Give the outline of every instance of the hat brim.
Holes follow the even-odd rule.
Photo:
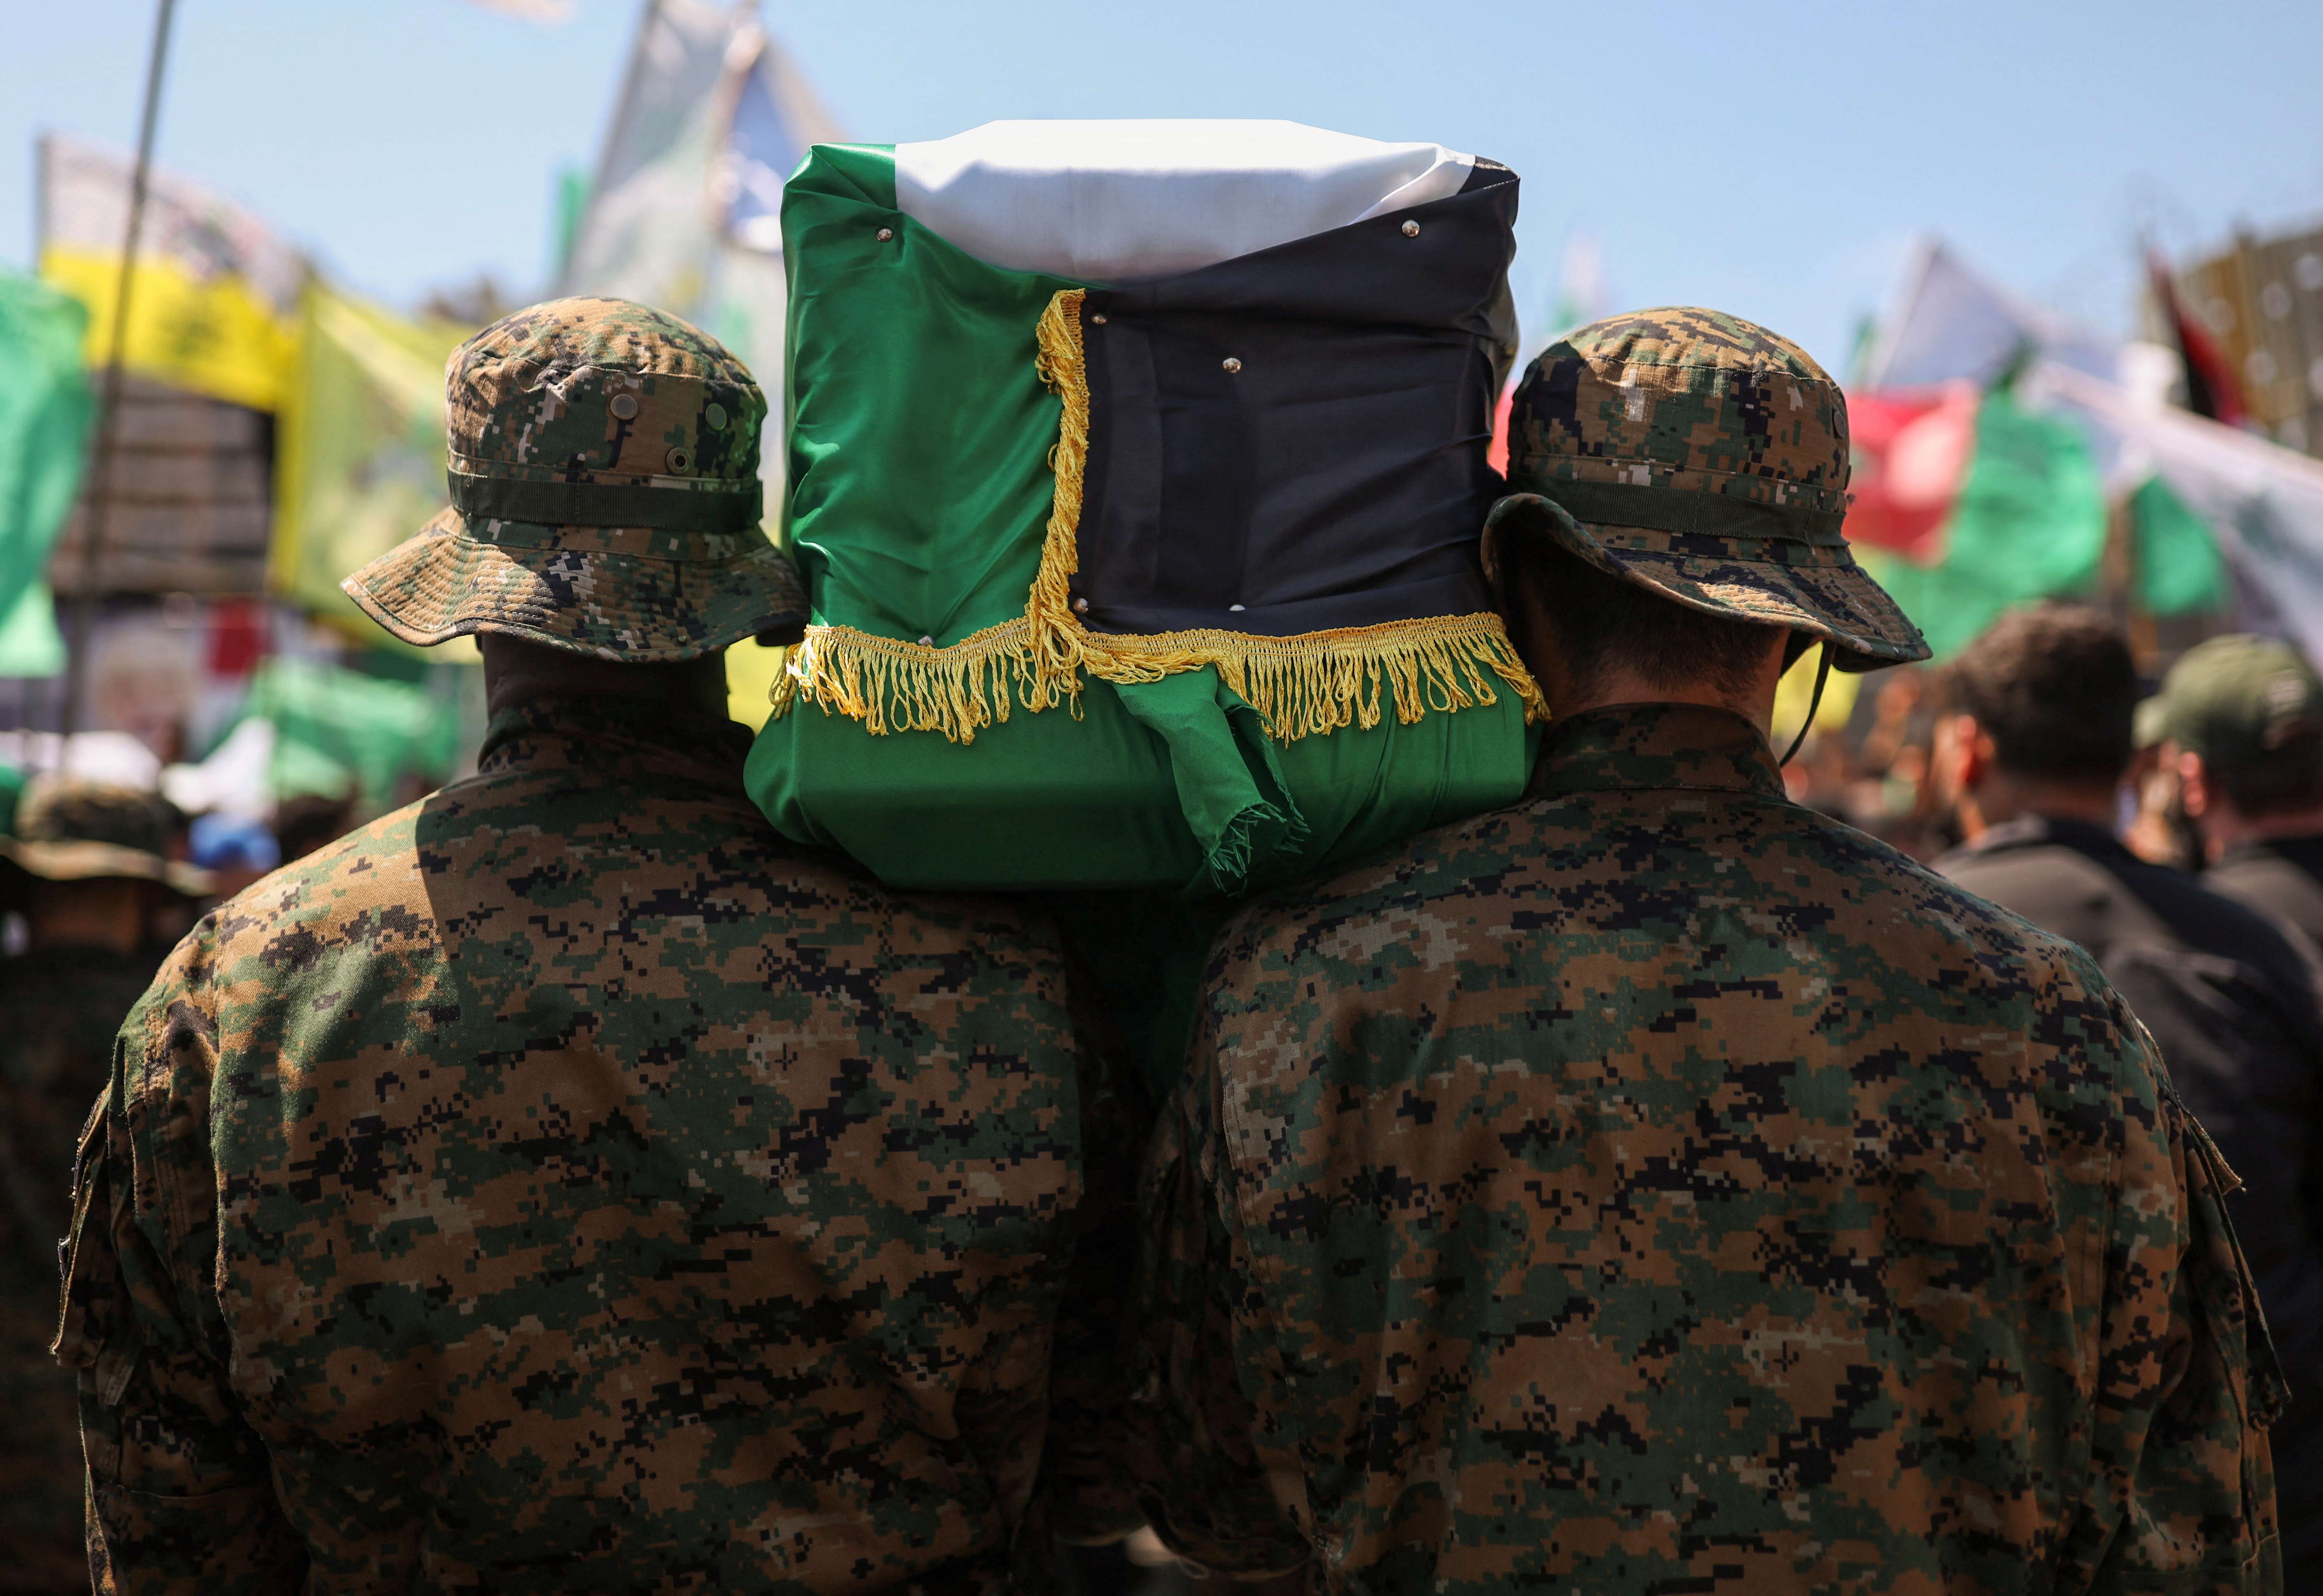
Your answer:
[[[1483,537],[1485,569],[1497,570],[1496,541],[1512,536],[1539,536],[1608,574],[1640,585],[1680,604],[1734,619],[1804,632],[1831,644],[1834,668],[1857,674],[1929,658],[1931,651],[1919,629],[1841,544],[1808,545],[1766,539],[1698,537],[1648,529],[1583,524],[1562,507],[1537,494],[1515,493],[1498,499],[1487,518]]]
[[[464,635],[500,634],[610,660],[640,663],[681,661],[716,652],[747,637],[770,634],[773,642],[796,642],[808,618],[804,591],[793,561],[756,529],[715,535],[624,528],[536,527],[497,520],[473,528],[461,510],[446,507],[417,535],[345,578],[340,587],[392,636],[417,647],[429,647]]]
[[[213,894],[216,880],[209,871],[137,848],[96,840],[30,841],[14,838],[0,838],[0,859],[24,874],[45,880],[69,882],[119,879],[152,881],[193,899]]]

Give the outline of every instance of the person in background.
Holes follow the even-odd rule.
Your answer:
[[[1101,1480],[1056,1492],[1051,1350],[1073,1314],[1113,1310],[1123,1248],[1084,1234],[1127,1221],[1134,1155],[1106,1059],[1076,1032],[1060,939],[1019,906],[896,894],[776,835],[743,790],[748,731],[727,719],[722,650],[761,632],[795,638],[805,611],[795,572],[759,529],[761,391],[722,345],[675,318],[622,300],[566,299],[518,312],[464,344],[447,371],[453,509],[344,584],[398,637],[422,646],[480,633],[491,719],[476,773],[269,876],[207,917],[175,951],[121,1033],[117,1066],[80,1152],[60,1355],[78,1375],[99,1588],[124,1592],[200,1590],[992,1591],[1041,1576],[1055,1536],[1127,1531]]]
[[[2183,655],[2166,674],[2159,694],[2140,705],[2206,862],[2201,885],[2323,942],[2323,684],[2300,652],[2279,639],[2232,634],[2208,640]],[[2237,1218],[2247,1228],[2300,1227],[2300,1252],[2262,1284],[2268,1316],[2286,1353],[2293,1378],[2293,1408],[2276,1429],[2276,1450],[2283,1484],[2283,1530],[2290,1589],[2323,1589],[2323,1082],[2300,1094],[2286,1093],[2281,1106],[2307,1118],[2281,1124],[2251,1157],[2305,1156],[2303,1165],[2277,1185],[2292,1207],[2284,1215]]]
[[[2245,1183],[2228,1206],[2292,1389],[2294,1400],[2273,1431],[2288,1590],[2323,1590],[2323,1401],[2312,1371],[2323,1369],[2323,1230],[2316,1203],[2323,1171],[2323,1004],[2316,950],[2300,931],[2179,870],[2142,860],[2114,835],[2120,781],[2130,765],[2139,681],[2125,639],[2111,619],[2084,606],[2042,605],[2005,615],[1945,669],[1936,758],[1939,777],[1969,839],[1935,866],[1964,887],[2088,949],[2154,1037],[2172,1080]],[[2219,676],[2245,677],[2249,651],[2234,645],[2199,658],[2176,683],[2172,734],[2217,739],[2216,720],[2193,706],[2213,701]]]
[[[282,858],[273,832],[260,820],[225,811],[215,810],[194,816],[187,832],[187,853],[191,863],[212,873],[220,897],[231,897],[280,865]]]
[[[1684,307],[1611,318],[1551,345],[1514,396],[1510,488],[1486,527],[1486,560],[1525,657],[1555,713],[1525,799],[1245,908],[1217,943],[1186,1087],[1161,1118],[1145,1178],[1129,1463],[1157,1533],[1188,1558],[1237,1576],[1308,1571],[1324,1589],[1391,1596],[1498,1592],[2272,1591],[2276,1543],[2265,1424],[2282,1387],[2220,1202],[2232,1181],[2131,1015],[2088,957],[1786,795],[1766,729],[1786,661],[1817,646],[1854,671],[1926,656],[1920,635],[1853,561],[1841,532],[1850,462],[1843,394],[1796,345],[1738,317]]]
[[[347,794],[303,793],[282,800],[276,808],[270,825],[284,863],[296,861],[337,839],[350,830],[354,820],[354,798]]]
[[[2204,885],[2287,921],[2323,947],[2323,683],[2299,650],[2282,641],[2246,634],[2209,638],[2174,663],[2152,704],[2162,759],[2177,775],[2183,806],[2201,839]]]
[[[0,961],[0,1591],[87,1591],[89,1579],[82,1543],[81,1456],[72,1380],[48,1354],[57,1321],[58,1242],[70,1227],[66,1195],[78,1132],[110,1073],[115,1033],[152,978],[170,943],[155,932],[164,910],[197,902],[213,889],[207,874],[168,858],[176,813],[160,794],[70,777],[36,775],[26,784],[14,836],[0,837],[0,912],[22,917],[24,948]]]

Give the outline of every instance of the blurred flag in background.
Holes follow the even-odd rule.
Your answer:
[[[785,305],[779,222],[782,185],[813,143],[837,142],[843,136],[800,74],[758,23],[753,4],[721,5],[704,0],[656,0],[641,23],[592,186],[566,258],[560,292],[635,298],[684,316],[719,337],[750,367],[777,415],[782,409]],[[779,429],[772,429],[762,462],[762,479],[777,490],[783,467]]]
[[[277,408],[292,362],[298,301],[307,270],[301,258],[247,211],[158,170],[152,174],[142,226],[124,355],[125,366],[184,390],[260,409]],[[93,369],[107,358],[131,200],[131,163],[76,140],[51,134],[40,142],[40,274],[87,308],[85,357]]]
[[[415,322],[316,281],[309,283],[303,298],[296,362],[279,421],[273,523],[268,559],[268,591],[315,614],[344,621],[363,641],[381,641],[378,629],[338,589],[339,579],[415,534],[446,502],[444,371],[449,353],[473,329],[447,323]]]
[[[0,676],[50,675],[63,666],[63,647],[42,573],[80,482],[94,404],[79,354],[88,317],[76,299],[32,279],[0,270]]]

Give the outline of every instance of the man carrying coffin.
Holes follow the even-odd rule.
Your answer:
[[[1786,796],[1766,733],[1777,677],[1807,647],[1853,671],[1925,656],[1919,634],[1852,561],[1841,532],[1850,459],[1841,391],[1797,346],[1747,321],[1702,309],[1658,309],[1595,323],[1548,349],[1515,399],[1511,483],[1488,523],[1486,552],[1520,647],[1556,714],[1525,798],[1252,905],[1216,946],[1188,1083],[1163,1116],[1147,1171],[1135,1466],[1153,1526],[1184,1556],[1244,1577],[1308,1569],[1326,1590],[1455,1596],[1521,1588],[1610,1592],[2269,1591],[2280,1583],[2266,1425],[2284,1391],[2221,1201],[2236,1180],[2174,1095],[2144,1033],[2086,956]]]
[[[565,299],[515,314],[464,344],[448,371],[453,509],[345,584],[360,604],[409,643],[480,634],[492,714],[477,774],[262,880],[205,920],[177,949],[121,1034],[111,1085],[81,1145],[60,1355],[78,1371],[101,1590],[997,1590],[1048,1554],[1034,1497],[1051,1402],[1050,1344],[1069,1302],[1104,1298],[1067,1276],[1128,1154],[1106,1131],[1114,1099],[1075,1042],[1055,933],[1008,905],[899,894],[775,835],[743,791],[744,729],[727,720],[721,650],[751,634],[794,635],[804,616],[794,573],[758,528],[759,388],[716,341],[656,310],[612,299]]]

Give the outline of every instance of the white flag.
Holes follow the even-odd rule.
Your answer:
[[[2313,660],[2323,661],[2323,462],[2252,435],[2065,367],[2043,364],[2029,374],[2024,389],[2027,400],[2076,418],[2089,432],[2102,461],[2110,459],[2122,480],[2156,474],[2209,527],[2235,574],[2237,625],[2295,641]]]
[[[774,416],[783,413],[785,293],[780,252],[779,211],[783,184],[813,143],[838,142],[842,135],[793,65],[758,24],[754,4],[713,5],[705,0],[656,0],[647,5],[587,205],[560,286],[565,294],[602,294],[651,304],[702,326],[740,356],[766,391]],[[783,446],[777,422],[762,453],[761,474],[772,500],[781,484]]]
[[[1985,386],[2001,375],[2023,352],[2110,381],[2116,378],[2118,344],[2014,296],[1972,270],[1940,241],[1923,239],[1900,278],[1897,294],[1876,331],[1861,385],[1868,390],[1933,387],[1960,380]]]

